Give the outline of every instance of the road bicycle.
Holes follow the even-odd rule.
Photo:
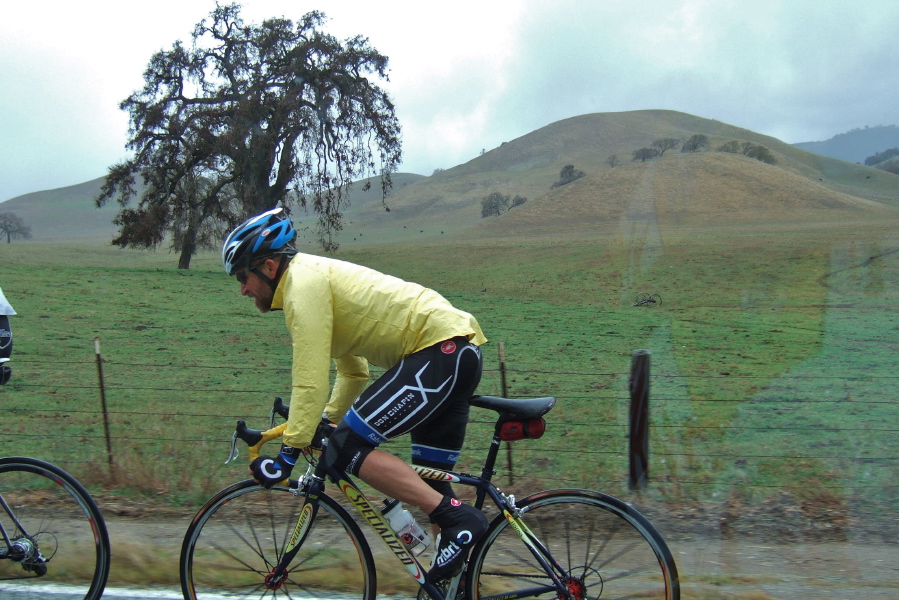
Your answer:
[[[473,396],[470,405],[499,413],[481,476],[414,466],[420,477],[473,488],[476,508],[484,510],[488,499],[496,510],[483,537],[472,549],[463,570],[448,581],[430,582],[426,576],[427,558],[408,549],[379,510],[346,473],[327,474],[320,461],[312,459],[304,476],[267,490],[249,478],[217,492],[197,513],[184,536],[180,560],[181,587],[186,600],[208,600],[224,598],[327,598],[375,600],[377,589],[375,558],[359,523],[371,528],[419,586],[418,599],[511,600],[521,598],[576,600],[608,598],[640,598],[679,600],[679,581],[675,562],[663,538],[644,516],[625,502],[594,490],[556,489],[538,492],[518,501],[491,482],[501,442],[540,437],[546,425],[543,416],[554,406],[555,398],[511,399],[488,396]],[[250,445],[250,460],[258,456],[261,445],[282,435],[286,423],[265,431],[250,429],[240,420],[233,437],[230,460],[236,457],[237,438]],[[335,484],[345,498],[342,503],[325,492],[326,479]],[[358,509],[358,523],[347,507]]]
[[[110,568],[110,543],[104,519],[95,501],[77,480],[60,468],[38,459],[22,457],[0,458],[0,597],[5,598],[44,598],[55,592],[66,591],[65,598],[99,599],[104,591]]]

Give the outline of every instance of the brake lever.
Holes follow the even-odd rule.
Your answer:
[[[249,429],[246,425],[245,421],[239,420],[232,435],[231,448],[228,459],[224,464],[228,464],[239,456],[237,441],[239,439],[243,440],[247,445],[251,447],[261,442],[263,432]]]
[[[233,461],[239,456],[239,452],[237,443],[238,437],[236,429],[232,434],[231,442],[231,446],[228,459],[223,463],[226,465]]]
[[[289,415],[289,405],[283,403],[282,397],[276,397],[270,412],[270,423],[269,428],[275,427],[276,423],[276,417],[280,416],[285,420],[287,420]]]
[[[251,429],[247,427],[245,421],[239,420],[232,436],[231,449],[228,460],[224,463],[227,464],[234,460],[239,454],[237,447],[237,438],[248,444],[250,457],[251,461],[258,456],[261,445],[266,442],[282,436],[287,426],[286,423],[265,431]]]

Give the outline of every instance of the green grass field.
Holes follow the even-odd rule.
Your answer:
[[[899,232],[888,224],[851,231],[833,229],[669,236],[661,243],[631,241],[615,233],[591,239],[453,243],[375,247],[341,252],[340,257],[431,286],[477,316],[490,340],[480,393],[501,394],[497,342],[505,343],[508,393],[514,396],[555,395],[559,400],[544,438],[513,445],[515,487],[530,490],[550,486],[590,487],[629,497],[627,447],[628,380],[632,351],[645,348],[652,352],[650,483],[642,501],[671,505],[720,501],[736,496],[752,503],[786,490],[798,497],[873,507],[896,497],[895,354],[899,338],[896,312]],[[1,390],[5,437],[2,454],[34,455],[60,464],[96,490],[128,497],[163,498],[180,505],[196,506],[219,487],[245,475],[244,463],[222,466],[235,419],[263,426],[272,397],[289,395],[289,343],[280,314],[259,315],[222,271],[215,253],[197,256],[190,271],[175,270],[176,255],[119,250],[102,244],[3,244],[1,286],[19,314],[12,318],[15,343],[13,380]],[[489,440],[489,414],[475,413],[460,468],[475,471]],[[94,339],[100,338],[114,469],[108,470]],[[632,306],[641,292],[659,294],[661,304]],[[389,447],[405,456],[404,442]]]

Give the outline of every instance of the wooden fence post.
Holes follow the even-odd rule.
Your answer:
[[[105,386],[102,365],[102,361],[100,349],[100,340],[98,336],[94,341],[100,391],[105,435],[108,464],[111,475],[113,467],[113,457],[111,449],[111,441],[109,429],[109,425],[108,412],[105,391]]]
[[[629,383],[630,399],[629,422],[629,484],[631,489],[644,489],[649,479],[648,467],[649,447],[649,398],[650,376],[650,360],[651,352],[647,350],[635,350],[632,354],[632,362]]]

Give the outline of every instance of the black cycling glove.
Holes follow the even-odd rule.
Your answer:
[[[268,489],[279,483],[288,479],[297,460],[304,450],[285,445],[282,445],[281,450],[277,456],[273,458],[266,456],[261,456],[254,460],[250,465],[250,470],[254,479],[264,487]]]

